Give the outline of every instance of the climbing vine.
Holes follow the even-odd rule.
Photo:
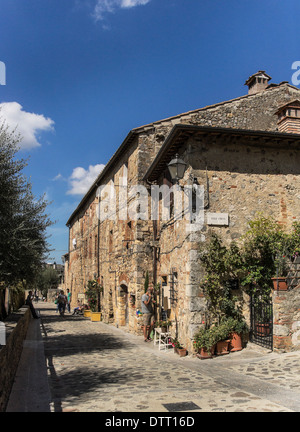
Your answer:
[[[239,243],[233,242],[226,248],[219,236],[213,233],[206,244],[201,245],[201,261],[206,275],[201,286],[208,302],[209,309],[213,317],[221,317],[236,316],[240,314],[237,297],[233,296],[230,287],[230,280],[238,281],[239,286],[250,295],[263,299],[269,297],[272,285],[272,277],[284,275],[291,260],[300,253],[300,222],[294,222],[291,232],[287,233],[274,219],[265,217],[260,215],[257,219],[250,221],[248,230]]]
[[[89,280],[87,286],[86,292],[85,293],[87,300],[89,308],[92,312],[100,311],[100,292],[103,292],[103,287],[96,281],[98,280]]]

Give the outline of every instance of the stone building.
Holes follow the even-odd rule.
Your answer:
[[[88,280],[97,278],[103,288],[101,303],[103,320],[114,325],[128,327],[128,331],[139,333],[141,324],[136,312],[140,308],[146,275],[157,289],[158,317],[163,309],[173,322],[172,330],[190,350],[194,332],[203,321],[206,310],[204,298],[198,287],[202,274],[199,258],[199,244],[209,232],[217,231],[226,243],[245,234],[248,222],[260,211],[272,216],[287,227],[299,219],[300,201],[300,90],[286,83],[270,84],[271,77],[262,70],[247,79],[248,94],[234,99],[188,112],[134,129],[129,133],[70,217],[67,223],[69,230],[69,251],[65,258],[65,286],[71,290],[73,302],[83,297]],[[190,197],[190,201],[175,202],[175,193],[170,195],[163,186],[173,186],[167,166],[177,153],[186,164],[185,176],[177,182],[178,192],[186,187],[185,195]],[[200,190],[200,219],[195,221],[193,211],[187,214],[185,203],[193,205],[193,190]]]

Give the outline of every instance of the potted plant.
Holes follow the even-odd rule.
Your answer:
[[[180,357],[183,357],[187,355],[187,352],[186,348],[182,347],[181,343],[179,342],[177,338],[173,339],[172,345],[174,348],[174,352],[178,354],[179,354]]]
[[[172,341],[172,345],[174,349],[174,353],[178,353],[178,349],[180,346],[180,344],[177,338],[173,338]]]
[[[230,332],[229,335],[229,348],[230,352],[240,351],[243,347],[242,342],[242,335],[246,333],[248,331],[248,327],[245,321],[242,319],[237,318],[229,317],[227,321],[228,327]]]
[[[100,308],[100,293],[102,289],[102,287],[98,284],[97,280],[89,280],[88,283],[88,287],[85,294],[86,294],[88,305],[90,312],[91,321],[100,321],[101,317]]]
[[[84,317],[91,317],[91,313],[92,313],[90,309],[85,309],[84,312]]]
[[[177,352],[181,358],[182,357],[183,357],[187,355],[187,351],[186,348],[184,348],[180,343],[179,346],[177,348]]]
[[[157,320],[155,323],[155,328],[160,328],[162,333],[164,333],[168,332],[169,328],[172,324],[172,322],[168,320]]]
[[[276,274],[273,278],[272,276],[273,288],[276,290],[282,291],[286,291],[288,288],[287,280],[288,268],[288,264],[286,256],[287,255],[283,252],[278,252],[275,258]]]
[[[211,358],[212,358],[215,350],[216,340],[216,335],[215,328],[213,327],[207,329],[203,327],[198,330],[194,337],[194,346],[195,348],[198,352],[197,356],[202,359]]]
[[[216,342],[216,354],[218,355],[222,355],[229,354],[229,344],[230,340],[229,339],[230,329],[227,321],[222,321],[221,323],[215,326],[217,344]]]

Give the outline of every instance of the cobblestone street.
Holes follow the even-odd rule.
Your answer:
[[[190,355],[182,359],[171,350],[161,352],[152,342],[144,343],[142,336],[135,336],[115,327],[99,322],[91,322],[89,318],[74,316],[67,313],[62,319],[55,311],[55,305],[47,303],[39,303],[35,306],[40,312],[41,320],[32,320],[30,326],[12,393],[7,409],[8,412],[20,411],[83,412],[155,412],[166,413],[174,411],[191,412],[287,412],[300,410],[300,352],[281,354],[270,352],[251,344],[244,350],[210,360],[201,360]]]

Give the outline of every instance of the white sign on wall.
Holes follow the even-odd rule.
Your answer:
[[[207,213],[207,223],[208,225],[227,226],[229,225],[229,217],[228,213]]]

